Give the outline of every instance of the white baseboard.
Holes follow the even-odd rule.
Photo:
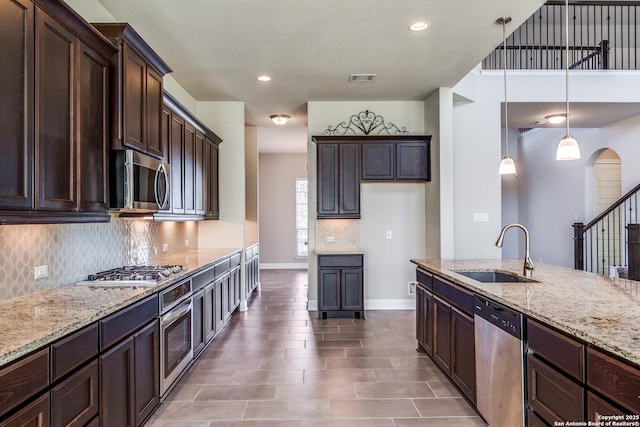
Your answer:
[[[308,263],[260,263],[258,268],[267,270],[270,269],[301,269],[308,270]]]
[[[398,299],[388,299],[384,300],[376,299],[369,300],[365,300],[365,311],[368,310],[415,310],[415,299],[402,300]],[[308,300],[308,311],[317,311],[318,307],[318,300]]]

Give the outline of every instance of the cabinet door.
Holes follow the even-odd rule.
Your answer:
[[[317,214],[319,218],[334,216],[339,213],[338,186],[338,145],[334,143],[329,144],[319,143],[317,146],[317,194],[318,199],[317,204]]]
[[[371,143],[363,142],[361,146],[362,154],[362,181],[393,181],[395,176],[394,170],[395,168],[395,142],[381,142]]]
[[[146,90],[145,94],[146,122],[146,152],[150,155],[154,156],[160,159],[166,159],[166,148],[163,144],[161,135],[162,129],[163,82],[162,76],[150,67],[146,66]]]
[[[183,175],[184,185],[184,196],[185,214],[195,214],[195,169],[196,143],[195,128],[187,122],[185,122],[184,149],[183,165],[184,171]]]
[[[35,209],[72,211],[77,209],[76,163],[76,152],[73,121],[75,116],[75,69],[76,51],[78,43],[74,35],[54,19],[38,8],[36,14],[36,50],[37,54],[36,67],[36,103],[38,107],[36,133],[37,180],[36,185],[38,197]]]
[[[159,393],[159,320],[155,320],[139,332],[134,335],[135,373],[135,404],[136,412],[135,417],[137,426],[141,425],[157,406],[160,402]]]
[[[160,132],[161,145],[165,154],[164,157],[165,160],[170,161],[170,154],[169,150],[171,137],[171,130],[172,125],[171,112],[165,105],[162,105],[161,115]],[[170,211],[172,206],[172,200],[170,196],[168,202],[162,211]],[[170,170],[169,175],[170,181],[169,183],[170,189],[173,184],[172,169],[172,165],[170,165]]]
[[[196,132],[195,138],[195,158],[194,167],[195,165],[194,173],[195,211],[196,214],[201,215],[205,215],[205,190],[204,177],[205,173],[204,164],[204,146],[206,145],[204,137],[200,132]]]
[[[223,280],[217,280],[215,284],[215,298],[214,302],[215,308],[214,312],[215,318],[215,329],[216,333],[220,331],[224,325],[223,297]]]
[[[419,343],[428,355],[433,356],[433,296],[419,287],[418,286],[416,296],[416,336]]]
[[[364,309],[363,294],[363,272],[362,268],[357,268],[353,269],[341,269],[341,310],[350,310],[359,311]]]
[[[181,214],[185,213],[184,205],[183,176],[183,162],[184,132],[185,124],[184,120],[178,115],[172,112],[171,117],[170,161],[171,173],[170,171],[171,181],[170,185],[171,189],[171,211],[176,214]]]
[[[125,42],[122,46],[123,72],[123,119],[124,123],[123,134],[123,144],[128,147],[135,149],[142,152],[146,152],[145,135],[146,118],[145,113],[145,86],[147,77],[145,61],[132,49]]]
[[[395,167],[396,173],[395,179],[409,181],[426,181],[430,180],[429,149],[429,144],[426,142],[396,142],[396,163]]]
[[[339,145],[339,212],[341,216],[352,218],[360,218],[360,167],[359,144],[343,143]]]
[[[204,326],[205,344],[209,342],[215,336],[217,323],[217,317],[216,288],[215,284],[210,284],[205,288],[204,297]]]
[[[552,425],[556,422],[570,420],[582,420],[584,415],[584,390],[582,386],[574,382],[543,362],[533,355],[527,354],[527,382],[529,407],[548,423]]]
[[[221,298],[222,300],[220,305],[222,313],[221,314],[224,323],[228,319],[229,313],[229,284],[230,282],[228,274],[225,274],[223,278],[220,280],[221,288]]]
[[[134,409],[134,345],[133,338],[125,341],[100,357],[100,417],[102,426],[117,427],[131,427],[135,426]]]
[[[475,353],[474,320],[470,317],[454,308],[451,308],[451,339],[452,347],[451,376],[454,382],[467,397],[471,401],[475,403],[476,399],[476,386]]]
[[[220,212],[219,199],[219,147],[215,144],[209,143],[211,150],[210,155],[209,170],[207,186],[207,197],[208,211],[207,215],[212,219],[219,219]]]
[[[196,358],[204,348],[206,342],[205,323],[205,292],[203,289],[192,296],[192,343],[193,357]]]
[[[49,393],[47,393],[8,419],[0,423],[0,427],[23,427],[27,426],[32,427],[50,427],[50,402]]]
[[[82,42],[79,46],[78,99],[78,115],[77,119],[78,133],[78,178],[79,209],[83,211],[108,212],[108,204],[107,157],[108,153],[108,62],[98,55]]]
[[[59,427],[82,427],[94,418],[99,413],[99,393],[98,384],[99,370],[98,361],[97,359],[76,373],[59,385],[52,389],[51,393],[52,409],[52,426]]]
[[[447,373],[451,373],[451,367],[451,310],[450,305],[444,302],[435,296],[433,300],[434,322],[433,351],[433,358],[441,367]]]
[[[320,269],[319,272],[318,288],[319,294],[318,309],[322,311],[335,311],[340,310],[340,300],[341,294],[340,289],[341,271],[338,269]]]
[[[31,209],[33,205],[33,155],[34,79],[33,53],[34,49],[34,6],[30,0],[17,0],[9,1],[3,0],[0,4],[0,77],[0,95],[5,113],[0,113],[0,135],[2,135],[2,154],[0,158],[0,209]]]

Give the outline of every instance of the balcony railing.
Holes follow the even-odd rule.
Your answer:
[[[600,4],[574,1],[569,3],[569,68],[574,69],[595,69],[638,70],[638,64],[640,32],[640,2],[620,1],[604,2]],[[560,70],[566,68],[565,57],[566,45],[564,28],[565,16],[565,2],[548,1],[506,39],[507,61],[506,65],[508,69]],[[482,65],[484,69],[504,69],[502,45],[484,59]]]

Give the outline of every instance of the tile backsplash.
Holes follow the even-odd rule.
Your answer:
[[[166,243],[169,248],[165,255],[174,254],[185,250],[185,241],[189,240],[189,248],[195,248],[198,244],[198,226],[196,222],[156,222],[138,219],[125,219],[113,216],[110,223],[43,225],[0,225],[0,301],[38,291],[84,280],[88,274],[125,265],[150,263],[159,256],[163,255],[162,245]],[[35,280],[34,275],[35,266],[48,265],[48,277]]]
[[[354,219],[328,219],[326,220],[318,220],[316,223],[316,235],[315,250],[347,250],[359,248],[359,221]],[[327,238],[333,238],[334,242],[327,242]]]

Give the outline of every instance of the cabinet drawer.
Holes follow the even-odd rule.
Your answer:
[[[192,277],[192,288],[193,292],[194,292],[203,287],[214,281],[215,277],[215,270],[213,266],[203,271]]]
[[[230,270],[230,259],[226,259],[224,260],[219,262],[214,266],[215,270],[215,274],[216,278]]]
[[[157,294],[144,300],[134,304],[100,321],[101,350],[106,349],[120,340],[130,335],[135,331],[149,322],[149,321],[158,316],[158,297]]]
[[[86,361],[97,355],[99,349],[98,324],[95,323],[51,345],[52,381],[56,381],[63,376]]]
[[[577,420],[582,420],[584,411],[584,388],[563,375],[533,355],[527,354],[528,396],[529,407],[548,423],[552,426],[556,421]]]
[[[358,254],[356,255],[319,255],[319,267],[363,267],[363,255]]]
[[[527,410],[527,423],[528,427],[548,427],[548,425],[538,417],[535,413],[530,410]]]
[[[90,364],[67,379],[59,385],[52,389],[51,395],[52,407],[52,426],[57,427],[81,427],[98,415],[98,378],[99,374],[98,363],[97,359]]]
[[[433,289],[433,276],[429,275],[424,272],[420,270],[416,270],[416,280],[426,288],[426,289],[431,290]]]
[[[473,308],[474,302],[473,294],[455,285],[444,281],[438,277],[433,277],[433,292],[440,297],[467,314],[472,316],[474,307]]]
[[[233,268],[239,266],[241,262],[241,254],[235,254],[237,255],[233,255],[230,259],[230,268]]]
[[[610,415],[623,415],[628,414],[628,411],[623,411],[596,395],[590,392],[587,392],[587,414],[588,420],[593,422],[597,421],[601,421],[601,416]]]
[[[30,356],[24,358],[0,370],[0,417],[29,398],[35,395],[48,386],[49,382],[49,349],[45,348]]]
[[[635,414],[640,414],[640,370],[634,367],[630,366],[595,349],[589,348],[587,351],[587,385],[613,401],[628,409]]]
[[[531,319],[527,319],[527,340],[528,348],[540,357],[544,359],[580,382],[584,383],[584,371],[585,349],[584,345]]]

